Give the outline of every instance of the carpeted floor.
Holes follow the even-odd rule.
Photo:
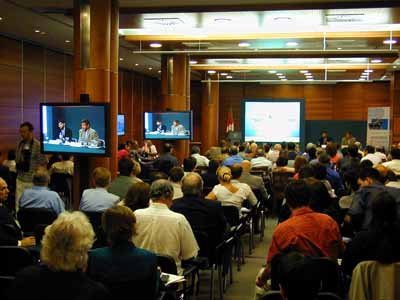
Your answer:
[[[258,272],[265,263],[265,259],[268,251],[271,239],[272,233],[277,223],[277,220],[268,218],[266,224],[264,238],[261,243],[260,240],[259,235],[255,235],[255,245],[256,247],[251,255],[249,255],[248,243],[247,236],[243,236],[243,240],[245,248],[245,264],[242,266],[241,271],[237,271],[236,264],[233,265],[233,284],[228,285],[226,292],[224,295],[224,300],[250,300],[254,299],[255,287],[255,279]],[[203,272],[201,275],[201,286],[199,295],[191,298],[195,300],[208,300],[209,298],[210,279],[209,272]],[[217,282],[215,279],[215,286],[214,299],[219,300],[219,295],[217,287]]]

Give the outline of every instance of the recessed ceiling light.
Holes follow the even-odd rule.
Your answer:
[[[161,70],[158,70],[158,73],[161,73]]]
[[[196,64],[199,63],[195,60],[190,60],[190,64]]]
[[[396,44],[397,42],[397,40],[391,39],[386,39],[388,40],[384,40],[383,43],[386,44],[390,44],[388,45],[392,44]]]
[[[283,76],[283,73],[276,73],[277,76]]]
[[[306,74],[304,73],[309,73],[309,71],[307,70],[301,70],[300,73]]]
[[[70,40],[65,40],[65,43],[70,43]]]
[[[154,68],[151,67],[149,67],[148,70],[150,71]]]
[[[228,76],[228,73],[222,72],[224,73],[220,73],[221,76]]]
[[[373,73],[374,71],[372,69],[368,69],[363,72],[369,73]]]
[[[43,31],[39,33],[42,35],[45,35],[47,33]]]
[[[217,72],[214,70],[208,70],[208,74],[214,74]]]
[[[298,43],[296,42],[291,41],[293,42],[287,42],[286,45],[287,46],[289,47],[298,46]]]
[[[121,61],[123,61],[125,59],[121,57],[121,58],[118,59]]]
[[[363,78],[358,79],[361,81],[365,81],[367,79]]]
[[[309,81],[313,81],[315,79],[310,78],[305,80]]]
[[[306,73],[304,73],[305,76],[309,76],[313,74],[309,72]]]
[[[283,79],[287,77],[283,75],[284,76],[277,76],[281,79]]]
[[[88,13],[83,13],[83,17],[88,17]]]
[[[276,74],[278,72],[274,70],[269,70],[268,73],[272,74]]]
[[[382,63],[382,59],[373,59],[372,58],[371,63]]]
[[[232,21],[232,19],[228,18],[221,17],[219,18],[215,18],[214,21],[216,23],[225,24],[223,23],[228,23]]]
[[[154,43],[150,43],[150,47],[155,48],[161,48],[162,46],[162,44],[157,42],[152,42]]]
[[[250,43],[246,42],[241,42],[237,45],[240,47],[249,47],[250,45]]]
[[[0,21],[4,20],[2,19],[4,18],[0,17]]]
[[[342,50],[342,48],[340,47],[338,47],[337,50]]]
[[[135,66],[139,66],[139,64],[137,63],[135,63]]]
[[[289,79],[284,78],[280,80],[284,81],[287,81]]]
[[[397,67],[398,66],[393,66],[393,69],[396,69]]]
[[[40,30],[39,29],[35,29],[34,32],[36,33],[40,33]]]
[[[232,79],[234,77],[230,75],[229,75],[225,77],[227,78],[225,79]]]

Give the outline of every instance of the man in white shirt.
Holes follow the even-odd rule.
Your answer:
[[[263,149],[259,148],[258,148],[256,152],[256,157],[251,160],[251,167],[253,168],[262,167],[266,167],[269,169],[273,168],[272,167],[272,162],[265,157],[265,153]]]
[[[391,150],[391,154],[392,160],[387,162],[383,163],[384,166],[393,171],[396,175],[400,175],[400,149],[396,148],[394,148]]]
[[[206,157],[200,154],[200,147],[196,146],[193,146],[191,151],[192,155],[191,156],[196,159],[196,167],[208,167],[209,163],[209,159]]]
[[[172,204],[173,194],[173,188],[171,184],[168,180],[161,179],[153,182],[150,189],[150,195],[152,202],[148,208],[136,210],[135,213],[137,222],[136,229],[137,234],[134,237],[134,242],[137,247],[143,248],[151,251],[155,253],[171,256],[176,262],[179,274],[182,274],[181,261],[190,259],[197,256],[199,248],[189,223],[185,217],[181,214],[173,212],[169,209]]]
[[[173,167],[170,171],[169,176],[169,180],[171,183],[173,187],[174,194],[173,196],[173,200],[178,199],[183,197],[182,187],[181,183],[182,179],[184,176],[184,172],[182,168],[180,167]]]
[[[377,155],[375,153],[375,147],[370,145],[367,145],[365,149],[365,151],[366,155],[360,161],[369,160],[373,163],[373,166],[375,166],[381,163],[382,162],[381,158]]]
[[[239,164],[234,164],[231,168],[232,178],[231,183],[238,188],[240,188],[244,190],[246,195],[246,200],[248,200],[251,206],[255,206],[257,203],[257,199],[251,188],[248,184],[240,182],[239,179],[241,177],[243,169],[241,165]]]
[[[273,148],[273,149],[270,150],[267,155],[267,159],[273,162],[274,163],[276,162],[280,154],[280,152],[282,149],[282,148],[281,144],[275,144]]]
[[[115,205],[119,202],[120,198],[117,196],[108,192],[107,189],[109,187],[111,179],[111,174],[109,170],[102,167],[98,167],[93,171],[92,176],[96,187],[92,189],[88,189],[84,190],[80,204],[80,210],[88,212],[102,212],[111,207]]]

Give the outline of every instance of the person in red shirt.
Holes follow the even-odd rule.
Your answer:
[[[123,144],[119,144],[118,149],[117,157],[118,161],[119,161],[124,158],[129,158],[130,156],[130,145],[127,143]]]
[[[267,266],[264,271],[257,279],[257,285],[262,287],[269,277],[270,273],[270,264],[275,255],[289,249],[295,249],[305,255],[315,257],[329,257],[335,260],[342,255],[344,248],[339,228],[336,222],[328,215],[315,212],[309,207],[310,197],[310,193],[304,180],[300,179],[289,183],[286,189],[286,202],[291,211],[291,217],[287,220],[277,226],[273,233],[271,245],[267,257]]]

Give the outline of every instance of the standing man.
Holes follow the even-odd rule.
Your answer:
[[[99,138],[99,137],[96,131],[90,127],[90,123],[89,120],[85,119],[81,121],[81,128],[79,131],[79,141],[80,143],[89,144],[93,141],[97,141]]]
[[[41,153],[40,142],[33,137],[33,132],[34,128],[32,124],[28,122],[25,122],[20,125],[20,131],[21,141],[17,144],[16,159],[17,178],[16,181],[16,203],[15,203],[17,211],[18,209],[19,200],[24,190],[33,186],[33,174],[39,167],[47,165],[47,160],[45,156]]]
[[[58,126],[59,130],[58,134],[55,138],[55,139],[59,139],[63,141],[67,140],[71,141],[72,137],[72,131],[71,129],[66,127],[66,122],[63,120],[59,120],[58,122]]]

